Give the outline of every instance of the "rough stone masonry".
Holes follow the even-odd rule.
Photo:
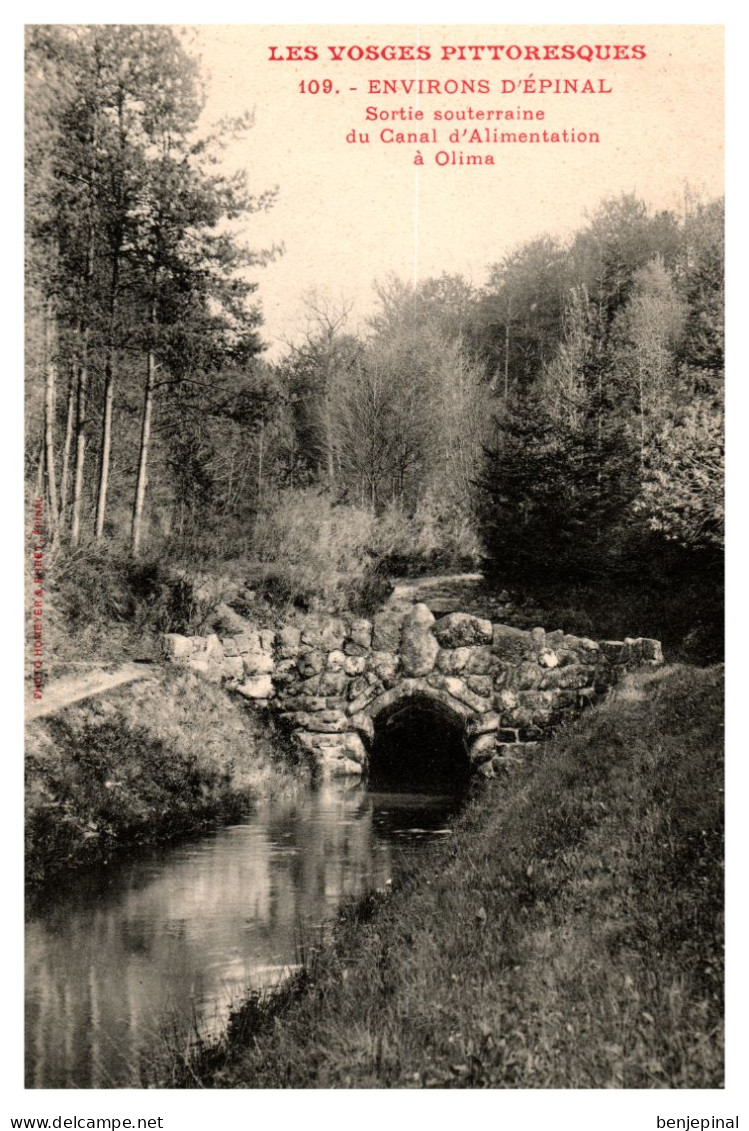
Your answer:
[[[460,727],[471,767],[489,778],[502,769],[502,761],[545,738],[563,718],[572,716],[607,692],[627,669],[664,662],[659,641],[643,638],[599,642],[541,628],[525,631],[457,611],[436,619],[426,604],[388,605],[372,619],[312,618],[302,627],[287,626],[277,631],[258,629],[234,616],[232,635],[184,636],[169,633],[162,638],[165,657],[241,694],[261,708],[274,709],[319,770],[326,775],[363,774],[377,724],[410,698]]]

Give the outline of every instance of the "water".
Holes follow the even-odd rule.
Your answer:
[[[141,1085],[143,1068],[162,1053],[167,1033],[218,1035],[231,1008],[251,988],[271,987],[293,970],[302,945],[314,943],[343,898],[384,886],[395,871],[437,837],[449,835],[449,820],[460,804],[454,795],[370,792],[360,783],[332,782],[293,798],[265,804],[246,820],[189,842],[144,853],[66,882],[63,892],[45,896],[29,915],[26,931],[26,1085],[35,1088],[99,1088]]]

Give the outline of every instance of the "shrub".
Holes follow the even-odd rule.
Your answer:
[[[481,548],[472,516],[462,507],[431,492],[420,501],[412,516],[395,503],[378,518],[374,532],[373,553],[391,573],[422,573],[433,570],[475,568],[481,559]]]
[[[263,586],[278,603],[310,608],[319,603],[340,608],[347,605],[346,593],[350,586],[363,583],[372,561],[368,549],[372,540],[373,516],[366,510],[348,505],[335,505],[329,497],[311,489],[287,491],[275,498],[259,517],[256,525],[255,552],[263,563]]]

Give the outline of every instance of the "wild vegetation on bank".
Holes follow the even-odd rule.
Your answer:
[[[296,755],[284,746],[272,729],[240,702],[196,676],[174,670],[137,684],[137,696],[129,686],[70,707],[54,716],[37,720],[28,727],[26,779],[26,881],[35,886],[70,868],[105,863],[121,851],[183,835],[246,812],[255,801],[294,786],[303,773]]]
[[[715,1088],[722,1085],[723,845],[722,670],[676,667],[636,674],[609,700],[540,748],[536,757],[485,788],[456,823],[453,836],[384,891],[342,909],[332,943],[310,953],[304,971],[275,997],[252,999],[235,1013],[225,1041],[160,1065],[160,1085],[223,1087]]]

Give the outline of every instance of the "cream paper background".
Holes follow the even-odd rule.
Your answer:
[[[367,316],[373,306],[372,282],[393,272],[408,280],[460,272],[478,285],[486,281],[486,268],[524,241],[542,234],[569,235],[604,198],[632,192],[655,208],[683,209],[687,190],[696,198],[720,195],[723,187],[723,30],[719,27],[624,25],[496,25],[215,26],[192,29],[191,38],[201,54],[208,82],[205,122],[254,109],[256,126],[226,154],[231,167],[247,167],[255,192],[278,184],[279,196],[271,211],[252,217],[246,227],[251,247],[285,244],[285,255],[256,274],[266,320],[265,336],[276,344],[299,333],[303,294],[314,287],[334,300],[355,300],[354,318]],[[473,145],[447,143],[450,125],[431,122],[431,111],[468,107],[545,109],[545,122],[476,122],[472,125],[514,130],[572,128],[600,133],[601,143]],[[645,60],[528,62],[441,62],[442,44],[546,44],[646,44]],[[368,94],[369,79],[489,79],[491,95]],[[504,95],[493,91],[502,78],[604,78],[612,94]],[[331,62],[326,45],[420,44],[430,45],[433,57],[429,62]],[[376,139],[381,127],[418,132],[436,126],[440,145],[383,144]],[[495,156],[495,166],[437,166],[433,153],[452,149]],[[288,44],[318,46],[319,62],[271,62],[269,48]],[[371,106],[390,111],[403,107],[424,110],[424,121],[367,123],[364,110]],[[341,94],[299,94],[299,82],[328,79]],[[350,130],[369,132],[370,144],[346,144]],[[412,164],[417,150],[425,157],[423,167]]]

